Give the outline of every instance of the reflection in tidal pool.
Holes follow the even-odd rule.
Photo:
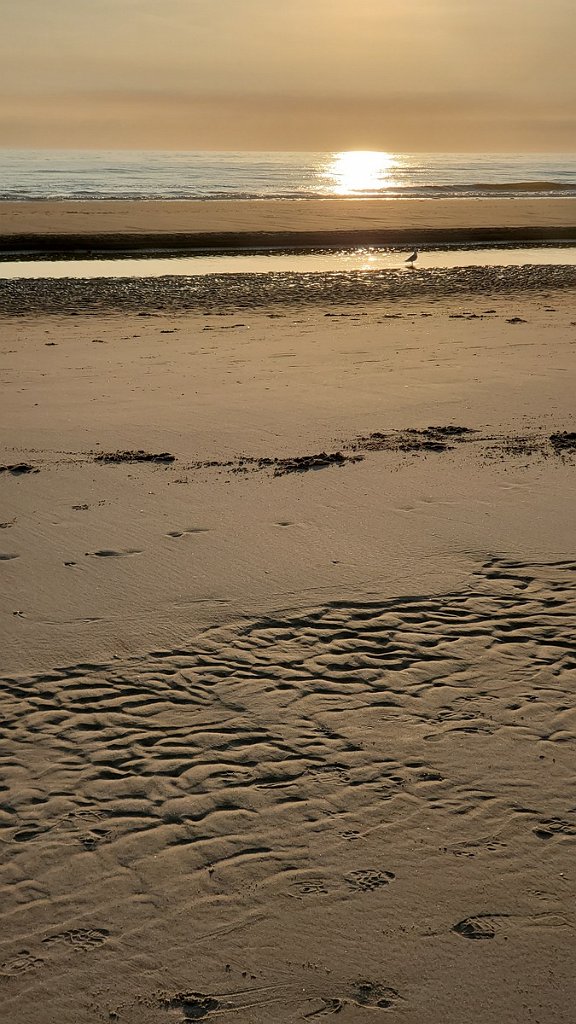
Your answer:
[[[561,247],[446,249],[420,249],[416,270],[406,265],[405,260],[411,250],[369,247],[335,251],[244,253],[189,256],[76,260],[45,260],[0,262],[0,279],[95,278],[141,278],[167,276],[203,276],[211,274],[365,272],[383,270],[400,270],[412,274],[435,269],[477,266],[576,265],[576,246]]]

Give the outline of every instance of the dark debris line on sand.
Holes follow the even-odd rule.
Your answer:
[[[316,455],[302,456],[275,460],[274,476],[278,476],[293,473],[298,473],[307,471],[336,465],[341,466],[348,462],[360,461],[363,456],[354,456],[346,455],[340,451],[333,453],[322,452]]]
[[[238,471],[250,468],[259,469],[272,468],[275,476],[311,470],[358,461],[363,457],[359,455],[347,455],[340,451],[329,453],[323,451],[317,454],[298,456],[287,458],[252,458],[248,457],[225,461],[210,461],[193,463],[189,468],[226,468]],[[94,462],[110,464],[131,463],[153,463],[168,464],[175,461],[175,456],[167,452],[155,454],[140,450],[136,451],[120,451],[109,453],[99,453],[94,456]]]
[[[168,452],[156,453],[149,453],[142,450],[134,451],[118,451],[111,453],[99,453],[94,456],[94,461],[102,463],[113,464],[142,462],[149,463],[158,463],[167,464],[172,463],[176,460],[175,456]]]
[[[576,433],[567,432],[543,435],[484,434],[473,428],[455,425],[444,425],[373,433],[355,438],[343,445],[343,450],[283,458],[242,455],[234,459],[194,461],[184,465],[185,470],[217,469],[239,474],[270,470],[275,477],[363,461],[365,452],[385,452],[415,455],[437,454],[454,451],[460,445],[473,444],[476,451],[488,459],[503,458],[507,456],[565,457],[576,453]]]
[[[375,432],[353,438],[336,451],[283,457],[262,457],[241,455],[231,459],[195,460],[181,465],[184,470],[194,471],[214,469],[236,474],[247,474],[257,472],[271,472],[275,477],[347,465],[362,461],[368,452],[386,452],[412,456],[453,452],[460,446],[470,444],[478,454],[487,459],[503,459],[507,457],[534,457],[542,459],[553,457],[572,463],[576,450],[576,431],[558,431],[549,435],[485,434],[474,428],[456,425],[446,425]],[[88,453],[91,460],[102,465],[114,465],[144,463],[167,467],[177,461],[176,456],[168,452],[153,453],[142,450],[118,450],[114,452]],[[39,469],[27,463],[0,466],[0,473],[8,473],[15,476],[39,472]]]
[[[563,456],[576,452],[576,432],[559,432],[548,436],[503,434],[485,435],[472,428],[457,426],[431,426],[423,429],[409,429],[384,432],[375,432],[369,435],[357,438],[347,446],[356,451],[375,451],[404,452],[414,454],[432,452],[444,452],[454,450],[457,445],[472,443],[488,458],[501,457],[508,455],[535,455],[545,458],[551,455]]]
[[[411,455],[451,452],[461,445],[472,444],[480,454],[489,459],[511,456],[564,457],[576,453],[576,433],[565,432],[549,435],[530,435],[484,434],[473,428],[455,425],[445,425],[374,433],[356,438],[344,445],[344,450],[329,454],[323,452],[318,455],[281,459],[243,459],[225,464],[234,471],[248,471],[248,468],[259,469],[273,468],[276,476],[334,465],[341,466],[349,462],[362,461],[364,452],[393,452]]]
[[[550,435],[550,441],[554,449],[559,452],[566,451],[576,451],[576,432],[568,432],[564,431]]]
[[[329,453],[323,451],[317,454],[283,458],[275,457],[259,457],[241,456],[236,459],[222,461],[218,460],[209,460],[190,463],[184,467],[191,470],[212,468],[219,469],[225,469],[235,473],[246,473],[259,470],[272,470],[274,476],[280,476],[292,473],[299,473],[334,466],[341,466],[347,463],[361,461],[363,456],[345,454],[341,451]]]
[[[350,444],[355,450],[382,451],[424,452],[428,451],[439,452],[450,450],[453,446],[447,441],[460,442],[469,439],[478,432],[468,427],[450,426],[433,426],[423,429],[409,428],[403,431],[375,432],[367,436],[358,438]]]
[[[0,473],[9,473],[12,475],[16,476],[39,472],[39,469],[28,463],[19,463],[15,464],[0,466]]]

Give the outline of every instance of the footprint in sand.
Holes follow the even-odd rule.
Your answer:
[[[490,940],[495,937],[497,929],[495,918],[501,915],[477,915],[479,916],[464,919],[453,926],[452,931],[465,938],[472,940]]]
[[[522,915],[503,913],[485,913],[464,919],[453,926],[451,930],[461,937],[472,940],[492,940],[502,931],[507,931],[525,928],[563,928],[568,926],[568,922],[560,915],[551,913],[544,913],[529,915]]]
[[[178,539],[184,536],[205,533],[210,532],[208,528],[193,527],[180,530],[173,530],[168,532],[166,536],[172,539]]]
[[[576,825],[559,818],[553,818],[540,821],[538,828],[533,829],[534,834],[539,838],[543,840],[548,840],[556,836],[576,836]]]
[[[30,972],[43,966],[44,962],[41,958],[36,957],[27,950],[23,950],[0,965],[0,974],[8,977]]]
[[[314,1004],[319,1004],[317,1008],[303,1014],[304,1019],[312,1019],[323,1016],[340,1013],[346,1005],[346,1001],[338,997],[333,997],[329,998],[323,997],[314,1000]]]
[[[401,998],[400,994],[393,988],[368,981],[361,981],[353,984],[346,996],[334,997],[321,997],[313,1001],[316,1005],[308,1012],[303,1014],[304,1019],[313,1019],[323,1016],[338,1014],[348,1007],[379,1009],[385,1010],[394,1008]]]
[[[173,1009],[180,1010],[184,1015],[183,1020],[186,1022],[205,1019],[211,1013],[219,1008],[220,1004],[218,1000],[211,996],[199,993],[178,993],[171,997],[161,999],[159,1004],[167,1009]]]
[[[107,549],[101,549],[91,552],[86,552],[86,557],[113,558],[126,557],[142,553],[141,549],[123,549],[119,550]]]
[[[108,930],[104,929],[75,929],[52,935],[47,937],[43,940],[43,944],[47,947],[51,947],[55,945],[65,944],[71,946],[76,952],[87,952],[96,948],[106,941],[109,934]]]
[[[394,988],[387,987],[368,981],[361,981],[355,983],[352,990],[353,994],[352,998],[354,1003],[360,1006],[388,1009],[392,1007],[400,997],[398,992]]]
[[[320,878],[312,878],[297,885],[288,891],[288,895],[296,899],[302,899],[309,896],[319,895],[323,895],[328,893],[324,880]]]
[[[374,869],[364,869],[350,872],[344,876],[350,888],[364,892],[370,892],[382,887],[386,886],[396,878],[395,873],[388,871],[382,871]]]

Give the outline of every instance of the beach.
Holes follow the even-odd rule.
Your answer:
[[[313,199],[307,200],[113,201],[47,201],[20,202],[0,201],[0,252],[21,248],[39,252],[72,252],[84,249],[115,251],[142,249],[175,250],[181,247],[206,248],[375,244],[442,242],[555,240],[576,237],[576,198],[533,197],[508,199]]]
[[[3,772],[1,870],[0,1003],[9,1024],[242,1022],[248,1024],[338,1021],[455,1024],[478,1017],[489,1024],[569,1024],[574,1003],[574,805],[575,461],[575,268],[558,266],[340,274],[227,275],[193,279],[0,282],[0,501],[0,620],[2,628]],[[98,249],[315,243],[310,240],[515,240],[569,237],[576,223],[574,199],[458,200],[452,202],[162,203],[2,203],[1,246],[40,254]]]

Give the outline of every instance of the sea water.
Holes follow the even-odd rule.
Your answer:
[[[513,197],[522,196],[576,196],[576,154],[401,154],[369,152],[293,153],[266,152],[171,152],[18,150],[0,149],[0,200],[174,199],[246,199],[371,198]]]

